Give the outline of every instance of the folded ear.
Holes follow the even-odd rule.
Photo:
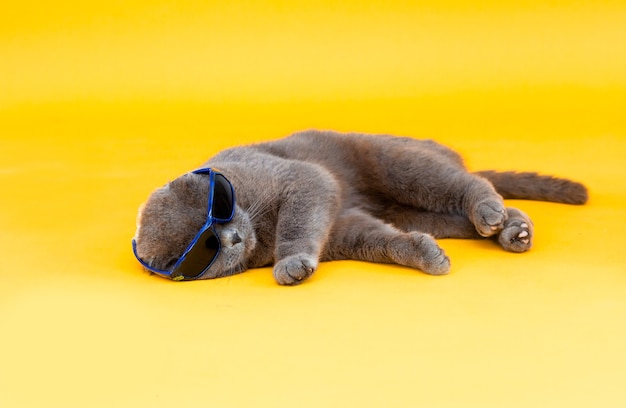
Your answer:
[[[207,195],[208,179],[206,188],[202,186],[204,180],[184,175],[156,190],[151,194],[144,208],[140,209],[138,217],[139,226],[135,236],[136,246],[136,254],[153,268],[163,270],[172,259],[180,256],[193,237],[206,220]]]
[[[198,174],[188,173],[177,178],[169,183],[168,187],[173,195],[174,194],[176,198],[185,204],[193,207],[205,205],[203,206],[206,207],[208,196],[208,186],[209,178]]]

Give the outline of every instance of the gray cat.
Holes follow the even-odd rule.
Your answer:
[[[580,204],[587,202],[587,190],[583,185],[572,181],[529,173],[499,172],[490,171],[469,173],[457,153],[433,141],[380,135],[342,134],[331,132],[307,131],[276,141],[228,149],[211,158],[204,166],[219,171],[234,189],[233,212],[230,218],[207,223],[208,195],[231,197],[227,187],[210,185],[208,173],[187,173],[154,192],[139,212],[137,232],[133,241],[136,256],[146,268],[176,280],[188,278],[175,271],[181,264],[181,256],[202,258],[202,254],[186,254],[191,242],[206,240],[206,248],[214,246],[210,267],[207,260],[192,279],[205,279],[232,275],[250,268],[273,265],[273,274],[279,285],[299,284],[313,274],[320,261],[348,259],[405,265],[436,276],[450,271],[450,260],[433,238],[472,238],[491,237],[507,251],[524,252],[532,247],[533,223],[521,210],[504,207],[503,197]],[[213,244],[201,233],[209,230]]]

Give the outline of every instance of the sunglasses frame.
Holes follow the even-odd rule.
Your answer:
[[[207,272],[221,251],[221,241],[218,234],[213,227],[214,224],[223,224],[231,221],[234,216],[236,204],[235,192],[231,182],[220,172],[209,168],[201,168],[191,172],[194,174],[209,174],[209,187],[207,207],[207,218],[205,222],[181,256],[170,271],[153,268],[140,258],[137,252],[135,239],[132,240],[132,244],[134,255],[143,267],[152,272],[162,277],[177,281],[201,279],[203,275]],[[212,234],[216,238],[218,245],[217,249],[213,257],[206,267],[195,276],[186,276],[181,273],[176,273],[177,270],[207,230],[211,230]],[[232,212],[227,218],[213,217],[213,209],[215,186],[215,176],[221,176],[231,189],[232,203]]]

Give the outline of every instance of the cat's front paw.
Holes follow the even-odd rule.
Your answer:
[[[507,214],[502,200],[491,199],[478,203],[470,217],[478,233],[484,237],[489,237],[494,235],[501,231],[507,218]]]
[[[282,259],[274,265],[273,273],[276,281],[282,285],[296,285],[301,283],[314,273],[317,267],[318,263],[317,259],[307,254],[298,254]]]
[[[500,233],[498,237],[498,241],[503,248],[508,251],[521,253],[527,251],[532,247],[533,230],[532,221],[518,218],[506,220],[504,228]]]

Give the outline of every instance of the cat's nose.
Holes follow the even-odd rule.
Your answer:
[[[222,241],[224,245],[228,246],[228,247],[236,245],[242,242],[243,241],[237,230],[230,229],[225,231],[222,237]]]
[[[242,242],[242,238],[240,236],[237,231],[234,231],[231,237],[231,242],[234,246],[235,245]]]

